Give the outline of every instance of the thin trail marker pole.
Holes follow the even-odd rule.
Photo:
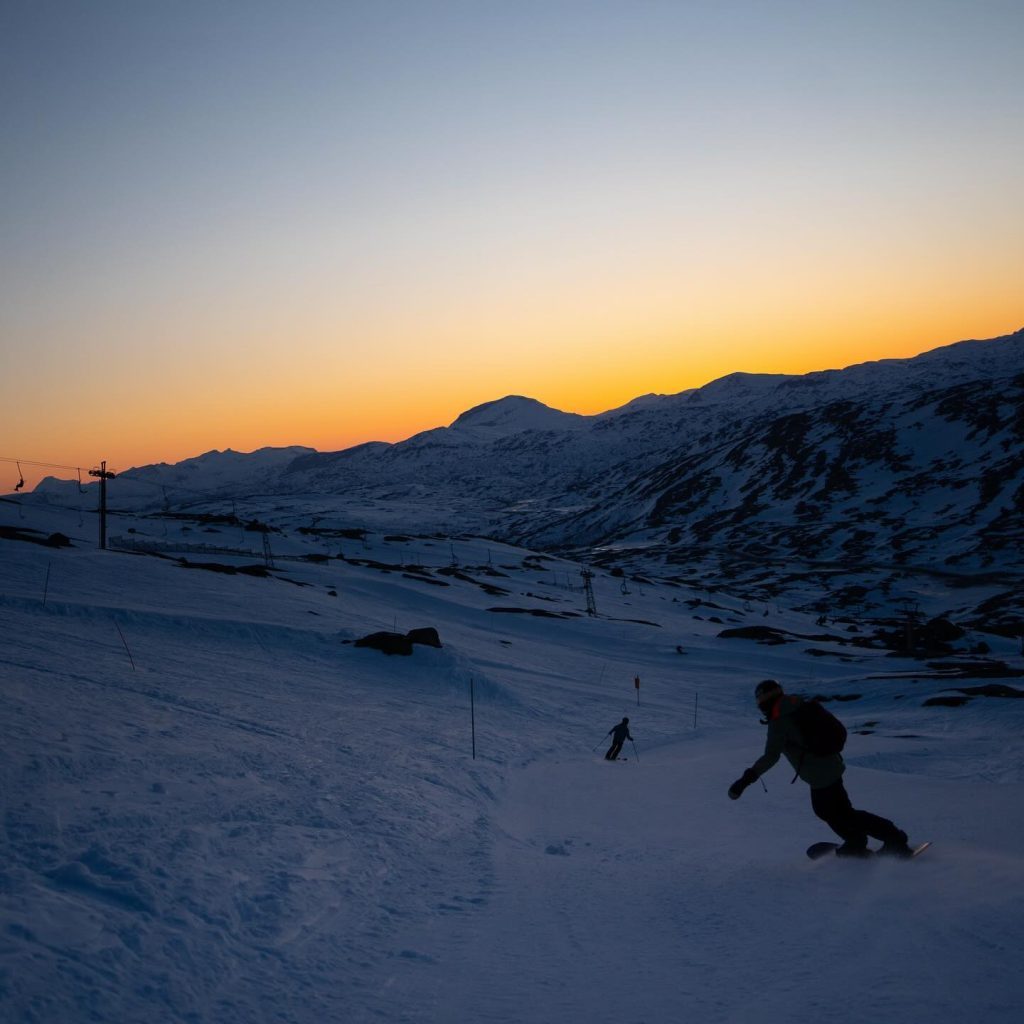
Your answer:
[[[475,705],[474,680],[471,675],[470,682],[471,723],[472,749],[472,757],[475,761]]]
[[[636,675],[634,681],[634,685],[636,692],[637,706],[641,705],[640,704],[640,679],[639,675]]]
[[[129,648],[119,625],[115,618],[114,623],[116,627],[129,658],[133,671],[137,670]]]
[[[694,717],[693,726],[695,730],[697,727],[697,722],[698,700],[698,693],[695,692],[694,711]]]
[[[52,563],[48,561],[46,574],[44,584],[42,603],[45,606],[47,598],[48,588],[48,584]]]

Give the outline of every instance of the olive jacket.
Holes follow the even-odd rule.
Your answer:
[[[813,789],[819,789],[833,784],[841,778],[845,770],[845,765],[841,754],[822,756],[812,754],[803,747],[798,727],[792,715],[802,698],[791,695],[784,695],[772,706],[769,716],[767,735],[764,753],[749,769],[755,780],[776,764],[781,755],[785,755],[801,780],[805,782]]]

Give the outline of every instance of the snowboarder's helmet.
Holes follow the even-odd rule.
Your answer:
[[[763,680],[755,687],[755,699],[759,706],[763,706],[782,694],[782,687],[774,680]]]
[[[624,717],[622,721],[624,724],[629,722],[627,721],[629,721],[628,717]]]

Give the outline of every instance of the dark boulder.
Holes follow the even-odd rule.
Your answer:
[[[413,645],[418,644],[441,648],[442,646],[437,630],[433,627],[424,627],[411,630],[406,634],[383,631],[370,634],[353,642],[356,647],[367,647],[379,650],[388,655],[399,655],[408,656],[413,653]]]
[[[412,654],[412,642],[407,636],[396,633],[383,631],[370,634],[355,641],[355,647],[367,647],[381,651],[386,654],[408,656]]]
[[[442,647],[438,632],[435,627],[423,627],[410,630],[406,635],[409,641],[413,644],[418,644],[430,646],[438,648]]]
[[[930,645],[943,644],[948,644],[960,639],[966,634],[964,630],[947,619],[940,617],[936,617],[927,622],[922,628],[922,633],[926,643]]]
[[[745,626],[734,628],[728,628],[719,632],[718,638],[728,638],[751,639],[763,644],[775,645],[789,642],[784,633],[771,627],[761,626]]]
[[[922,705],[924,707],[934,707],[938,706],[951,707],[957,707],[965,705],[971,700],[970,696],[937,696],[925,700]]]

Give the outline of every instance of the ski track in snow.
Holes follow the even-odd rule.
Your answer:
[[[518,774],[498,812],[495,897],[469,921],[451,925],[441,917],[429,922],[413,943],[406,966],[389,979],[401,1005],[421,1007],[406,1020],[553,1021],[724,1021],[813,1019],[819,1013],[839,1022],[873,1019],[934,1020],[969,993],[975,993],[974,1011],[1009,1021],[1013,999],[991,991],[992,960],[1009,966],[1024,937],[1019,859],[966,849],[936,850],[912,864],[803,861],[789,836],[814,830],[807,818],[806,797],[780,800],[754,825],[722,796],[722,787],[687,770],[693,752],[682,743],[626,765],[595,764],[588,758],[533,764]],[[751,790],[743,799],[752,803],[765,794]],[[985,953],[979,962],[965,952],[973,948]]]

